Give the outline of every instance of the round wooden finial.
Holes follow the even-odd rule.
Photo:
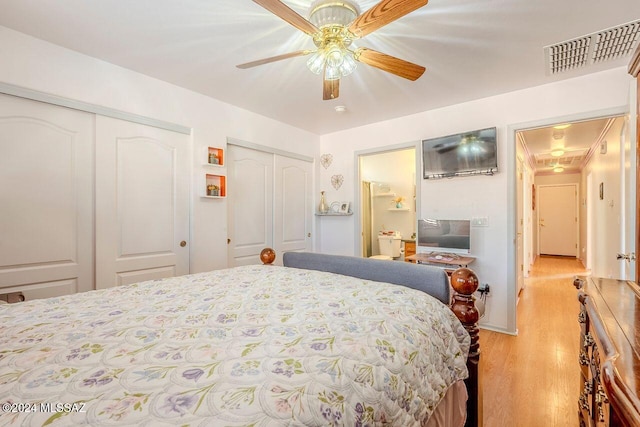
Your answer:
[[[260,259],[265,265],[269,265],[273,263],[275,261],[276,255],[275,251],[271,248],[266,248],[261,251],[260,255]]]
[[[451,275],[451,284],[455,291],[463,295],[471,295],[477,290],[479,286],[479,282],[477,277],[475,273],[471,270],[467,268],[457,268]]]

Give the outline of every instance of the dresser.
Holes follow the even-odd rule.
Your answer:
[[[640,288],[633,282],[609,279],[585,277],[579,277],[574,280],[574,285],[579,289],[578,298],[580,305],[578,320],[580,327],[580,347],[579,360],[581,392],[578,399],[578,406],[580,426],[640,426],[640,328]]]

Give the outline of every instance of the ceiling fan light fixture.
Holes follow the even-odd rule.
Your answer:
[[[344,52],[343,61],[340,67],[340,73],[342,76],[346,76],[352,73],[357,67],[357,63],[354,58],[352,52],[345,50]]]
[[[322,73],[324,69],[325,59],[325,55],[324,50],[317,50],[307,61],[307,66],[311,72],[318,75]]]
[[[309,21],[317,27],[321,29],[327,26],[346,26],[352,22],[359,14],[359,10],[356,4],[349,1],[325,0],[320,0],[312,3],[310,10]]]
[[[340,71],[339,67],[332,66],[327,63],[325,67],[324,78],[326,80],[336,80],[340,79]]]
[[[315,74],[320,74],[324,71],[326,80],[335,80],[353,73],[357,66],[353,53],[337,43],[333,43],[323,48],[319,48],[309,59],[307,63],[308,68]]]
[[[325,50],[326,54],[325,54],[327,66],[334,68],[339,68],[342,64],[344,60],[344,53],[342,49],[336,44],[332,44]]]

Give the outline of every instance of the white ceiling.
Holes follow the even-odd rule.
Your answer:
[[[627,64],[627,57],[552,76],[546,74],[543,47],[640,19],[640,0],[614,0],[607,2],[592,0],[433,0],[421,9],[384,27],[353,44],[374,49],[427,67],[426,73],[415,83],[362,64],[353,74],[342,79],[339,99],[322,101],[322,80],[306,68],[304,56],[245,70],[236,69],[235,65],[297,50],[314,48],[309,37],[249,0],[0,0],[0,24],[65,47],[207,95],[320,135],[344,129],[602,70]],[[286,0],[286,4],[306,18],[311,0]],[[359,0],[360,9],[364,11],[376,4],[378,0]],[[333,108],[338,105],[346,106],[347,112],[338,115]]]
[[[570,123],[558,123],[558,125],[571,125],[564,129],[556,129],[552,126],[521,131],[518,136],[525,145],[528,159],[536,174],[552,174],[555,166],[560,165],[565,169],[561,173],[577,173],[581,171],[592,152],[599,149],[599,145],[603,140],[604,134],[611,124],[613,118],[596,119]],[[565,153],[558,157],[553,157],[550,152],[555,149],[561,149]]]

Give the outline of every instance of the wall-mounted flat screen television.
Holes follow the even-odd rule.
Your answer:
[[[418,248],[421,248],[428,252],[461,253],[465,254],[470,252],[470,220],[450,220],[428,219],[418,219],[418,225],[417,240]]]
[[[496,127],[425,140],[422,141],[423,166],[423,179],[430,179],[446,178],[460,175],[477,174],[486,174],[491,175],[497,171],[497,156]]]

